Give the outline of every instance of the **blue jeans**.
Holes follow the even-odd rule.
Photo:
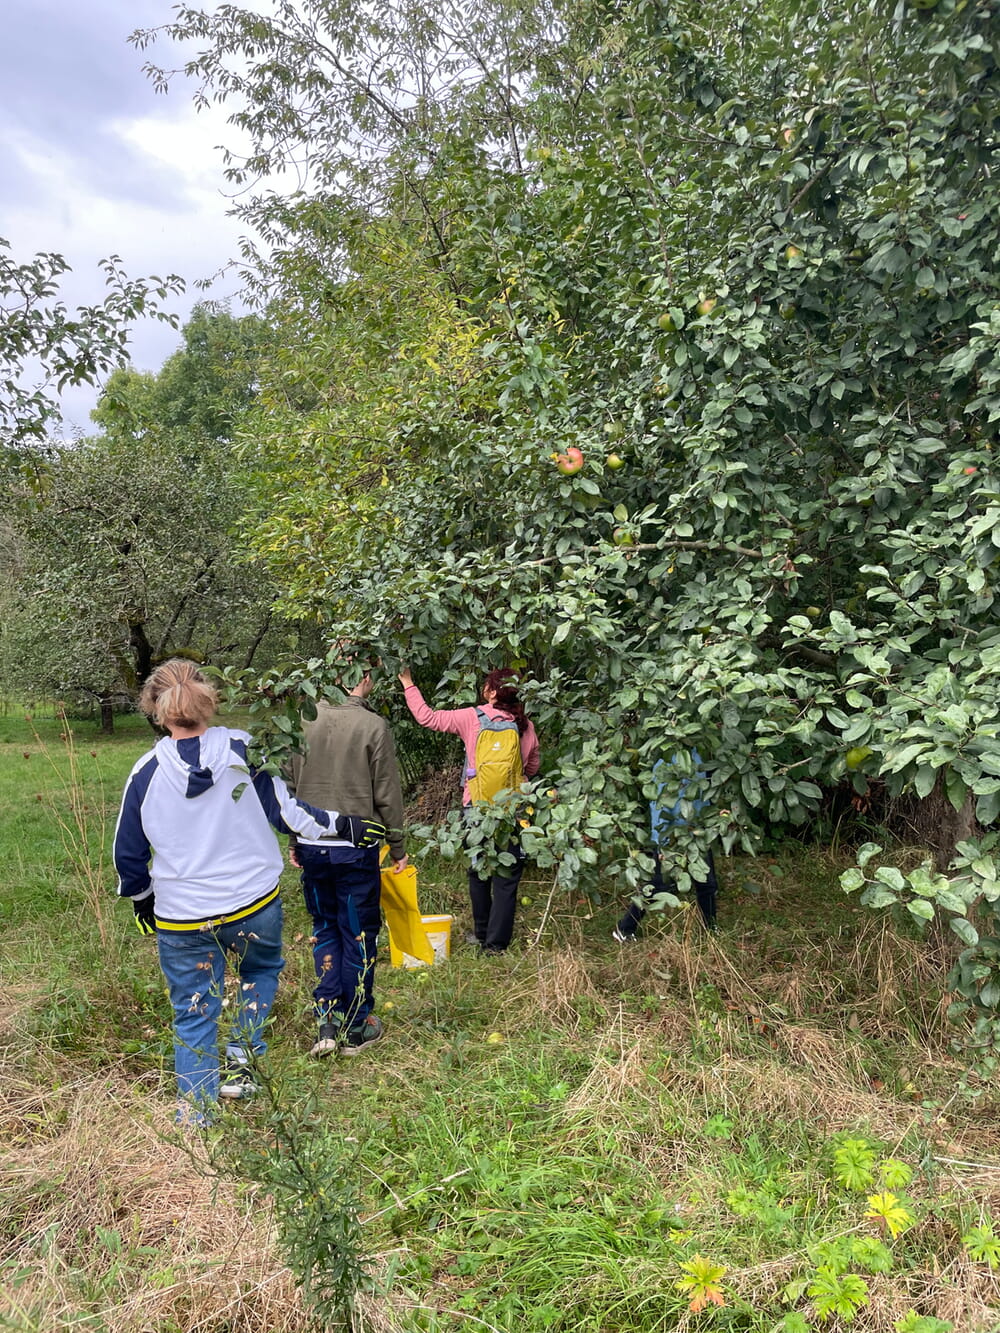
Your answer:
[[[179,1098],[194,1105],[198,1121],[219,1098],[219,1022],[222,1013],[223,987],[227,961],[239,980],[233,1020],[226,1049],[227,1058],[245,1061],[249,1053],[261,1054],[267,1049],[262,1029],[271,1012],[284,960],[282,956],[282,906],[278,898],[249,917],[205,931],[157,931],[158,954],[173,1010],[174,1052]]]
[[[378,848],[364,849],[342,846],[325,848],[300,843],[297,847],[305,905],[312,919],[314,940],[313,951],[317,985],[313,993],[315,1013],[320,1022],[346,1023],[350,1030],[359,1027],[374,1008],[373,983],[380,922],[380,877]]]

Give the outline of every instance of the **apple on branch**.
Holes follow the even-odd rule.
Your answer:
[[[570,447],[564,452],[556,456],[557,467],[563,475],[570,476],[580,471],[584,464],[584,458],[580,449],[576,447]]]

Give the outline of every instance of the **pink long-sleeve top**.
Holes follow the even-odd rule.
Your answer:
[[[465,748],[466,762],[466,778],[463,790],[463,806],[471,803],[468,778],[475,770],[475,748],[479,730],[476,707],[437,710],[428,706],[416,684],[405,688],[406,703],[418,724],[429,729],[455,734],[461,737]],[[531,777],[538,773],[540,762],[540,752],[538,740],[533,724],[529,720],[526,729],[520,736],[520,744],[524,777]],[[489,718],[510,718],[511,714],[486,703],[478,705]]]

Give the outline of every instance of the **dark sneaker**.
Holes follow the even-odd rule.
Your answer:
[[[240,1064],[229,1064],[222,1070],[219,1094],[220,1098],[232,1100],[248,1099],[254,1097],[259,1090],[258,1086],[248,1065]]]
[[[351,1030],[348,1034],[342,1049],[344,1056],[351,1057],[356,1055],[368,1047],[381,1040],[383,1033],[383,1027],[380,1019],[375,1014],[370,1014],[359,1027]]]
[[[311,1056],[320,1058],[335,1054],[340,1045],[340,1037],[341,1027],[339,1023],[325,1022],[319,1025],[317,1037],[310,1051]]]
[[[636,933],[629,933],[622,930],[620,924],[612,930],[612,938],[619,943],[635,943],[639,940]]]
[[[475,947],[480,947],[483,943],[472,930],[465,933],[465,943],[470,946]]]

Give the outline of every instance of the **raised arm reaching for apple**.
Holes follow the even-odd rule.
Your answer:
[[[539,746],[534,727],[526,715],[518,694],[516,673],[509,669],[490,670],[483,682],[480,705],[454,709],[434,709],[426,703],[407,666],[399,672],[408,708],[418,724],[432,730],[454,734],[462,739],[465,749],[465,775],[462,797],[464,807],[471,808],[472,796],[470,782],[477,774],[476,749],[481,728],[485,725],[491,731],[498,730],[490,723],[505,723],[504,730],[516,725],[523,776],[533,777],[539,770]],[[478,874],[474,856],[469,867],[469,888],[474,928],[469,942],[478,944],[484,954],[504,953],[512,939],[518,886],[526,857],[516,839],[508,847],[514,863],[505,872],[487,876]]]

